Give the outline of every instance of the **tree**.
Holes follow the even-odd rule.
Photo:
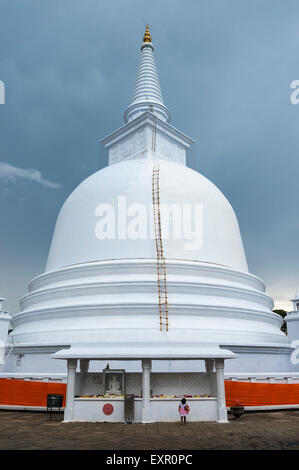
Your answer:
[[[287,312],[285,310],[279,309],[274,309],[273,312],[278,314],[284,319],[286,315],[287,315]],[[283,320],[282,327],[281,325],[281,329],[286,335],[287,333],[287,324],[285,320]]]

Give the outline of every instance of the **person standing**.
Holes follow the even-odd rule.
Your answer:
[[[178,410],[181,418],[181,425],[186,424],[186,417],[189,412],[189,406],[187,403],[185,398],[182,398],[181,402],[180,402]]]

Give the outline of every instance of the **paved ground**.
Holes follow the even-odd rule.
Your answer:
[[[175,423],[133,424],[129,425],[114,423],[64,423],[57,421],[47,421],[45,413],[31,412],[0,411],[0,449],[76,449],[139,450],[143,449],[148,450],[165,449],[170,450],[193,449],[206,449],[210,450],[227,449],[299,449],[299,410],[289,410],[285,411],[245,413],[239,420],[230,419],[228,424],[210,423],[189,423],[185,426]]]

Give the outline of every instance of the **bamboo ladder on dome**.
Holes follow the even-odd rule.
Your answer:
[[[160,200],[160,169],[158,164],[154,163],[152,174],[152,187],[153,209],[153,215],[154,229],[156,253],[157,278],[158,288],[159,313],[160,317],[160,332],[168,331],[169,324],[168,321],[168,301],[167,292],[166,269],[162,238],[161,223]],[[156,149],[156,117],[154,114],[153,119],[152,149],[154,153]]]

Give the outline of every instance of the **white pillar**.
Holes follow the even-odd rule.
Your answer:
[[[216,371],[215,370],[215,360],[213,359],[205,359],[205,365],[206,371],[207,373],[212,372]]]
[[[68,359],[67,362],[67,381],[66,402],[66,406],[64,414],[64,420],[65,422],[72,421],[73,417],[73,407],[74,401],[75,385],[76,371],[77,363],[77,359]]]
[[[151,417],[150,396],[150,378],[151,360],[149,359],[142,359],[142,422],[145,423],[151,422]]]
[[[216,388],[215,373],[215,360],[213,359],[205,359],[205,364],[207,379],[209,386],[209,391],[208,393],[212,396],[216,396],[217,394]]]
[[[87,379],[88,369],[89,371],[89,365],[90,361],[87,359],[80,359],[80,392],[82,396],[85,392],[85,387]]]
[[[227,422],[228,420],[227,415],[225,395],[224,376],[224,359],[217,359],[215,360],[216,370],[217,393],[217,421],[220,422]]]
[[[87,373],[89,368],[89,364],[90,360],[88,359],[80,359],[80,372],[83,373]]]

